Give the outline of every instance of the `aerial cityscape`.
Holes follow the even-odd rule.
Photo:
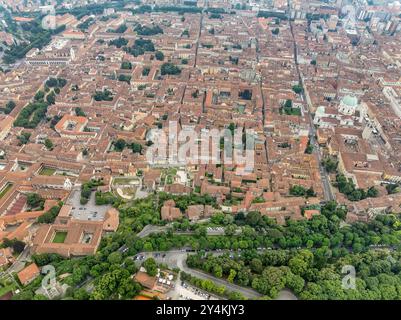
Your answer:
[[[391,0],[0,0],[0,300],[397,300],[401,300],[401,2]]]

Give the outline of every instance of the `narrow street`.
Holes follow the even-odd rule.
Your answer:
[[[24,267],[26,263],[29,259],[28,259],[30,256],[30,247],[27,245],[23,251],[17,258],[13,264],[9,267],[7,271],[8,273],[12,273],[21,271]]]
[[[199,49],[200,39],[202,31],[203,23],[203,13],[202,11],[200,18],[199,28],[199,32],[197,36],[196,42],[195,55],[194,67],[198,66],[197,65],[198,49]]]

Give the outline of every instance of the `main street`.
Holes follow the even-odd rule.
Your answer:
[[[328,174],[322,163],[322,154],[320,146],[316,140],[316,129],[313,122],[312,112],[312,107],[308,99],[307,100],[304,89],[301,93],[302,99],[307,103],[308,107],[307,114],[308,114],[307,118],[309,122],[310,130],[309,134],[310,138],[310,142],[313,147],[313,153],[317,155],[319,165],[319,169],[324,193],[324,197],[325,201],[335,200],[335,196],[333,193]],[[294,47],[294,58],[300,85],[304,88],[303,78],[299,69],[298,54],[298,49],[293,29],[293,25],[290,16],[290,6],[288,1],[289,19],[290,29],[293,41]]]
[[[16,259],[14,263],[8,268],[7,272],[11,274],[12,273],[21,271],[25,266],[26,262],[30,260],[30,248],[27,244],[24,249]]]

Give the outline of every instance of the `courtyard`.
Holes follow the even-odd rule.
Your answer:
[[[67,232],[65,231],[57,231],[54,237],[53,242],[54,243],[64,243],[67,236]]]
[[[92,192],[87,204],[83,205],[80,202],[80,192],[81,194],[80,188],[75,188],[72,192],[66,203],[66,204],[71,206],[72,208],[71,212],[74,219],[80,220],[91,221],[103,221],[106,213],[111,207],[110,205],[104,205],[98,206],[95,202],[95,192]]]

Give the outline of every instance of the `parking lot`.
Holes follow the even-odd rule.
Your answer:
[[[92,192],[91,196],[87,204],[83,205],[80,204],[80,190],[76,188],[71,194],[71,195],[67,201],[67,204],[72,206],[72,215],[75,219],[79,220],[94,221],[103,221],[107,210],[112,206],[108,205],[97,206],[95,203],[95,192]]]
[[[178,280],[176,283],[175,287],[168,294],[168,296],[172,298],[174,300],[219,300],[214,296],[195,287],[185,282]]]

